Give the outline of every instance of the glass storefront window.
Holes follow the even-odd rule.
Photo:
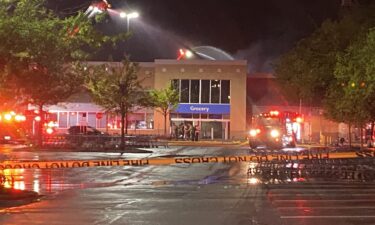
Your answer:
[[[222,114],[209,114],[209,119],[222,119]]]
[[[145,119],[145,113],[132,113],[128,115],[128,128],[133,129],[147,129],[147,124]]]
[[[198,80],[191,80],[190,93],[190,103],[199,103],[199,97],[200,81]]]
[[[189,88],[190,90],[189,86],[190,82],[189,80],[181,80],[181,87],[180,102],[183,103],[189,103]]]
[[[171,84],[174,90],[176,90],[180,95],[180,80],[177,80],[175,79],[171,81]]]
[[[107,127],[111,129],[115,129],[119,128],[117,126],[117,120],[115,115],[109,114],[108,117],[107,125],[105,126],[109,126]],[[97,125],[99,125],[99,121],[97,118]]]
[[[90,126],[96,128],[96,113],[94,112],[89,112],[87,116],[87,120],[88,126]]]
[[[77,120],[77,113],[75,112],[70,112],[69,115],[69,127],[74,126],[76,126],[78,121]]]
[[[48,113],[47,116],[47,120],[50,121],[57,122],[58,118],[57,114],[59,113]]]
[[[193,118],[195,119],[199,119],[200,118],[200,114],[193,114]]]
[[[210,80],[201,80],[201,103],[210,103]]]
[[[221,103],[226,104],[230,103],[230,80],[180,80],[174,79],[176,80],[171,80],[172,85],[179,93],[180,99],[180,103]]]
[[[180,118],[184,118],[188,119],[192,118],[192,114],[179,114],[180,116]]]
[[[208,114],[201,114],[201,119],[207,119],[208,118]]]
[[[147,129],[154,129],[154,122],[153,117],[154,119],[154,114],[152,113],[147,113],[146,116]]]
[[[228,80],[222,80],[221,83],[221,103],[230,103],[230,81]]]
[[[65,112],[59,112],[59,128],[67,128],[67,119],[68,121],[67,113]]]
[[[106,121],[107,123],[106,118],[106,117],[104,114],[102,118],[97,120],[97,128],[106,128],[107,124]]]
[[[79,112],[78,115],[78,124],[81,125],[87,125],[87,113],[85,112]]]
[[[220,80],[211,80],[211,103],[220,103]]]

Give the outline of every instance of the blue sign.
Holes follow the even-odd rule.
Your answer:
[[[230,104],[178,104],[178,106],[176,110],[175,111],[179,113],[184,113],[201,114],[199,113],[206,114],[230,114]]]

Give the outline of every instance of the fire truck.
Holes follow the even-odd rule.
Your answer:
[[[280,149],[284,147],[296,147],[297,137],[300,133],[301,124],[303,121],[302,116],[297,113],[293,112],[288,112],[270,111],[253,116],[251,129],[249,132],[248,137],[249,145],[251,149],[255,149],[262,146],[267,148],[274,149]]]
[[[4,112],[0,113],[0,143],[12,144],[15,143],[24,143],[26,139],[26,135],[25,124],[26,117],[24,115],[15,113],[14,111],[9,111],[11,112]]]

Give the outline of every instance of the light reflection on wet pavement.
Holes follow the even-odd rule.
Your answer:
[[[316,224],[317,219],[322,224],[375,224],[375,202],[374,163],[370,161],[349,165],[343,161],[341,162],[299,163],[269,164],[265,163],[205,164],[136,167],[101,167],[93,168],[16,170],[3,172],[15,179],[6,185],[19,189],[34,190],[45,196],[40,202],[1,211],[0,218],[1,224],[133,224],[262,224]],[[6,152],[2,157],[27,160],[34,159],[46,160],[59,159],[86,159],[119,158],[119,153],[56,153]],[[181,149],[156,150],[154,154],[125,154],[121,157],[149,157],[174,154],[193,155],[204,154],[209,155],[245,154],[247,149],[233,150],[217,148],[185,148]]]

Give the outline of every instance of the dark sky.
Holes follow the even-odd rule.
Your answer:
[[[278,56],[289,49],[300,39],[308,35],[327,18],[336,18],[340,7],[340,0],[126,0],[109,0],[114,9],[135,10],[140,11],[141,17],[131,21],[131,28],[133,35],[129,40],[121,44],[114,50],[105,49],[96,58],[105,61],[110,53],[114,59],[119,59],[125,54],[129,54],[134,61],[152,61],[157,58],[166,58],[173,59],[177,57],[177,52],[180,47],[189,46],[211,45],[222,49],[233,55],[236,59],[248,59],[250,71],[264,72],[271,71],[271,65]],[[49,0],[50,6],[62,12],[74,11],[81,6],[83,10],[91,1],[63,0]],[[121,30],[126,30],[126,22],[111,16],[106,24],[101,25],[101,29],[111,32],[117,32]]]

